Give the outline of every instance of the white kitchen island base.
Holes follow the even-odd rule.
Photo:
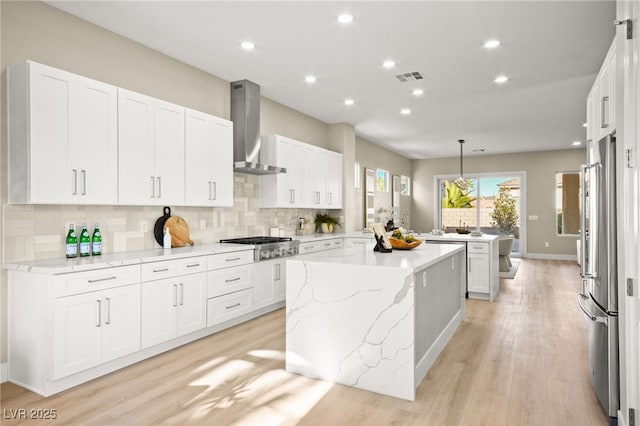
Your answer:
[[[388,253],[375,253],[367,248],[358,247],[300,256],[287,261],[286,354],[286,367],[287,371],[414,401],[416,388],[460,322],[464,319],[465,257],[463,246],[424,244],[413,250]]]

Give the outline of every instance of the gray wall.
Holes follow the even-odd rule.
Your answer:
[[[365,180],[364,173],[365,168],[369,168],[374,170],[381,169],[389,171],[391,184],[393,175],[400,175],[411,176],[411,160],[389,151],[379,146],[360,138],[356,137],[356,151],[355,155],[356,161],[360,163],[361,169],[361,179],[362,185],[361,189],[355,191],[355,197],[356,206],[354,210],[355,218],[355,229],[360,230],[364,227],[364,184]],[[379,209],[387,208],[392,206],[392,193],[390,188],[389,192],[385,192],[375,191],[374,200],[374,204],[376,211],[376,220],[385,223],[385,216]],[[411,210],[411,197],[407,196],[400,196],[400,210]],[[353,181],[345,183],[353,188]],[[411,220],[411,226],[413,226],[413,220]]]
[[[513,172],[526,171],[527,192],[526,199],[527,216],[538,215],[538,221],[531,221],[526,218],[527,234],[526,253],[553,255],[576,255],[576,237],[556,236],[555,191],[555,172],[576,171],[586,161],[585,149],[569,149],[565,150],[497,155],[472,156],[464,157],[464,174],[476,173]],[[412,226],[416,229],[428,231],[434,228],[435,218],[434,193],[435,175],[459,174],[459,157],[438,159],[412,160],[413,206]],[[548,248],[544,246],[545,241],[550,243]]]

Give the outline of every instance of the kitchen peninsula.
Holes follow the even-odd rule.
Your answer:
[[[462,244],[432,244],[426,243],[410,251],[395,250],[390,253],[377,253],[364,246],[344,248],[298,256],[287,260],[286,353],[286,371],[291,372],[414,401],[416,388],[460,322],[464,319],[465,275],[465,250]]]

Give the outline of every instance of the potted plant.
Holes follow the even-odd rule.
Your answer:
[[[314,220],[316,233],[320,229],[324,233],[332,233],[335,225],[341,226],[337,218],[333,217],[326,213],[317,212]]]
[[[500,187],[498,194],[495,199],[494,204],[494,209],[491,215],[492,220],[491,225],[498,228],[500,232],[506,235],[515,235],[517,232],[517,226],[518,216],[515,199],[511,195],[510,189],[506,187]]]

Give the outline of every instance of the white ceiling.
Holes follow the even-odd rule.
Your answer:
[[[585,99],[614,35],[615,0],[608,1],[389,1],[311,2],[179,1],[47,2],[54,6],[228,81],[248,79],[260,84],[262,95],[328,123],[347,122],[354,125],[358,136],[413,159],[456,156],[459,151],[458,139],[466,139],[465,155],[474,155],[473,150],[484,149],[484,154],[563,149],[569,148],[572,141],[585,139]],[[417,70],[426,77],[418,82],[400,83],[393,75]],[[345,11],[356,17],[350,25],[339,24],[335,18]],[[489,51],[481,46],[492,37],[501,41],[499,48]],[[257,45],[253,51],[243,51],[238,44],[249,39]],[[492,81],[499,74],[508,75],[509,81],[501,86]],[[392,71],[382,67],[382,62],[390,58],[398,63]],[[317,76],[317,82],[311,86],[303,80],[308,73]],[[416,87],[424,88],[424,95],[416,99],[410,93]],[[342,102],[349,96],[356,103],[348,107]],[[407,117],[398,112],[405,107],[413,110]]]

